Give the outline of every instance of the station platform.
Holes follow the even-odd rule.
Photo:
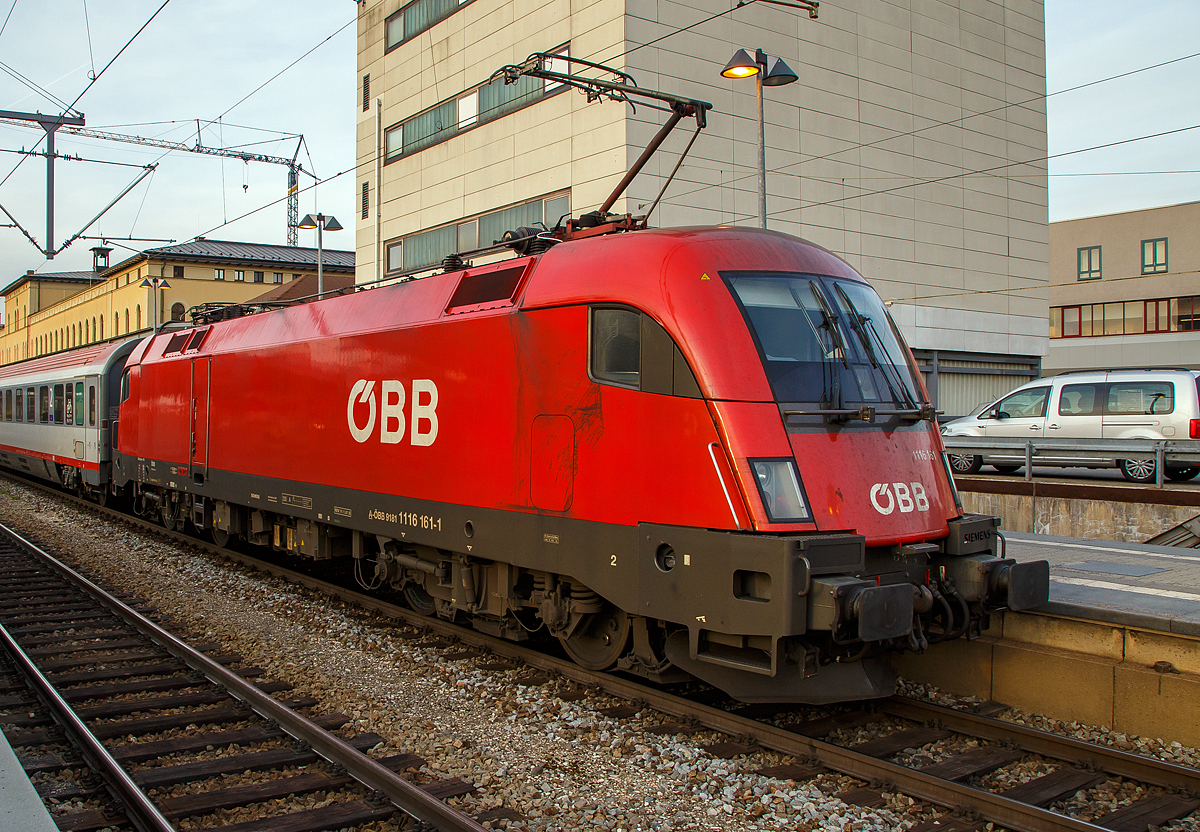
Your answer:
[[[1036,611],[1186,636],[1200,637],[1200,550],[1165,546],[1005,532],[1008,556],[1020,561],[1044,559],[1050,563],[1050,602]]]
[[[0,832],[57,832],[58,828],[29,779],[4,734],[0,731]]]

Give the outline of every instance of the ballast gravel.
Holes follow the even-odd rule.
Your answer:
[[[596,692],[573,702],[557,696],[570,685],[557,679],[538,685],[520,683],[527,670],[485,671],[478,666],[488,657],[452,659],[429,639],[391,620],[189,547],[170,543],[118,521],[107,520],[16,481],[0,477],[0,522],[37,539],[105,586],[153,605],[188,640],[215,642],[266,672],[260,679],[285,680],[296,687],[284,697],[312,696],[320,702],[313,713],[341,712],[352,722],[338,733],[378,732],[385,740],[372,754],[413,753],[428,761],[410,775],[419,783],[455,776],[476,787],[477,793],[449,800],[469,815],[504,806],[519,817],[489,821],[488,827],[524,830],[593,828],[599,830],[789,830],[841,832],[905,829],[940,812],[904,796],[884,791],[885,806],[874,810],[845,804],[835,794],[869,784],[829,772],[805,783],[756,775],[755,769],[797,761],[769,750],[724,761],[702,750],[705,744],[730,739],[705,730],[691,735],[656,735],[643,730],[663,719],[649,709],[630,719],[605,718],[597,709],[620,703]],[[1163,744],[1174,762],[1196,763],[1196,751]],[[937,690],[911,685],[907,694],[950,701]],[[1093,741],[1115,740],[1110,731],[1078,726]],[[263,806],[261,813],[277,814],[282,808]],[[1043,717],[1008,717],[1033,723]],[[1141,749],[1141,739],[1121,737]],[[400,827],[380,823],[380,831]]]

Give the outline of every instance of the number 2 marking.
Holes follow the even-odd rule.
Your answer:
[[[614,566],[614,568],[617,564],[617,557],[614,553],[610,557],[610,566]]]

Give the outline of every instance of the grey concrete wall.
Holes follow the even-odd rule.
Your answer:
[[[1009,531],[1135,543],[1139,543],[1200,514],[1196,508],[1087,500],[961,492],[965,511],[1002,517],[1002,529]]]

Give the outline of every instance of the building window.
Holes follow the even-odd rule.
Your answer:
[[[369,216],[369,182],[363,182],[361,189],[361,218],[366,220]]]
[[[451,15],[461,7],[467,5],[471,0],[414,0],[385,20],[385,51],[389,51],[430,28]]]
[[[273,284],[282,284],[283,280],[283,273],[277,272],[273,272]]]
[[[439,263],[449,254],[467,251],[494,244],[506,231],[520,227],[552,226],[563,216],[570,213],[570,194],[558,194],[548,198],[541,198],[482,215],[467,221],[419,232],[388,244],[386,250],[387,272],[421,268]]]
[[[173,271],[172,278],[181,279],[184,277],[184,265],[176,265],[172,267]]]
[[[296,280],[300,279],[301,275],[302,274],[294,273],[292,275],[292,280]]]
[[[1142,274],[1163,273],[1168,272],[1167,245],[1167,238],[1142,240]]]
[[[214,280],[223,281],[225,280],[225,270],[219,268],[214,270]]]
[[[244,270],[235,270],[234,275],[234,282],[244,282],[245,278],[245,274]]]
[[[257,271],[257,270],[253,272],[253,282],[258,283],[263,283],[265,275],[264,271]]]
[[[1077,253],[1078,259],[1078,280],[1100,279],[1102,275],[1101,270],[1101,246],[1079,248]]]
[[[370,74],[365,74],[362,79],[362,111],[366,112],[369,108],[370,96]]]
[[[171,320],[177,322],[183,321],[185,312],[185,306],[181,303],[177,302],[172,305],[171,310]]]
[[[386,265],[389,272],[402,270],[404,268],[403,255],[403,241],[398,241],[393,243],[388,244],[386,248]]]
[[[506,84],[503,77],[496,78],[455,98],[447,100],[388,129],[385,136],[385,160],[390,161],[421,150],[455,135],[461,130],[499,118],[565,88],[565,84],[549,82],[528,76],[520,76],[515,83]],[[569,46],[565,46],[552,53],[564,57],[549,60],[546,68],[566,74],[569,70],[569,64],[564,58],[569,55]]]

